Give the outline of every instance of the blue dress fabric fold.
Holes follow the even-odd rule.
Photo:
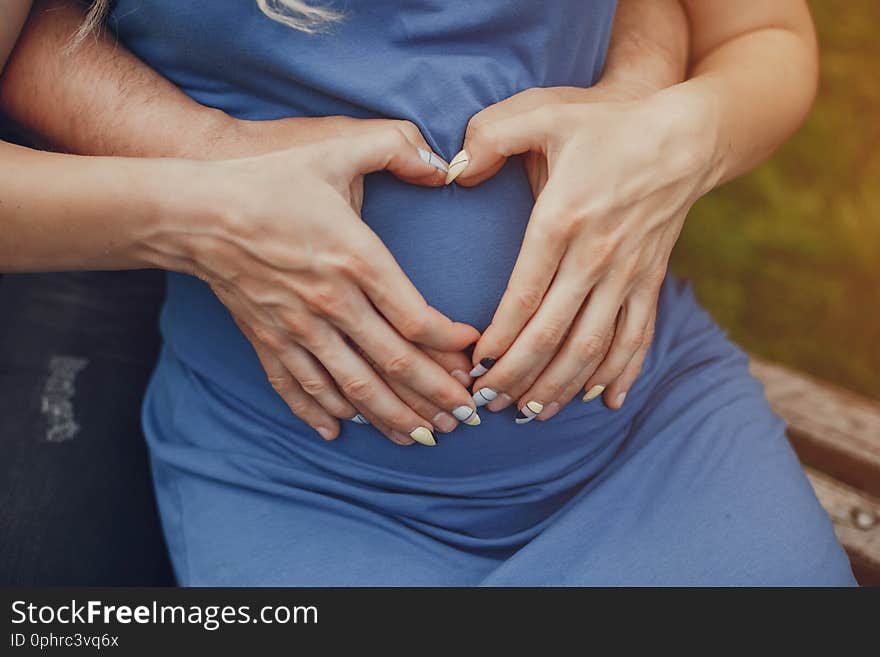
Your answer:
[[[757,381],[748,374],[746,357],[697,304],[688,286],[669,277],[663,286],[654,345],[622,411],[609,411],[601,401],[569,403],[552,421],[515,425],[513,411],[481,414],[483,424],[438,437],[437,447],[398,447],[369,427],[345,421],[340,439],[326,443],[290,412],[270,386],[250,345],[206,285],[191,277],[170,273],[161,324],[165,345],[142,411],[163,525],[179,582],[189,585],[545,585],[692,584],[853,585],[849,563]],[[321,3],[344,12],[343,20],[314,35],[269,20],[251,0],[118,0],[111,22],[124,45],[199,102],[247,120],[329,115],[408,119],[417,124],[434,150],[448,160],[460,149],[467,122],[477,111],[532,86],[591,86],[601,74],[616,4],[610,0],[484,0],[357,0]],[[533,202],[520,159],[512,158],[494,178],[475,188],[426,189],[407,185],[384,173],[366,177],[363,217],[430,303],[454,319],[486,328],[514,265]]]

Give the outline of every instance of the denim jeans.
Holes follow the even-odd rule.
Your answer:
[[[164,292],[163,274],[150,271],[20,275],[6,275],[0,278],[0,545],[0,585],[170,585],[173,581],[155,505],[146,450],[140,426],[140,407],[147,380],[155,364],[160,343],[156,320]]]

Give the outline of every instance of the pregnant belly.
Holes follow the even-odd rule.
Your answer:
[[[488,325],[504,290],[518,254],[533,203],[532,194],[520,162],[512,159],[494,178],[475,188],[465,188],[453,185],[441,189],[416,187],[404,184],[385,174],[369,180],[365,191],[364,219],[386,244],[405,272],[429,303],[455,320],[469,323],[481,330]]]
[[[626,423],[625,414],[617,414],[612,421],[603,405],[569,405],[550,423],[515,426],[512,413],[485,413],[481,427],[460,429],[435,448],[401,449],[380,436],[374,429],[346,422],[342,438],[327,445],[293,415],[269,384],[252,349],[209,288],[195,278],[171,274],[162,325],[169,350],[158,371],[157,380],[165,378],[181,397],[190,398],[177,417],[187,425],[199,417],[216,428],[209,432],[186,431],[189,440],[218,449],[218,437],[224,434],[234,443],[234,451],[255,450],[258,454],[273,446],[285,445],[281,458],[286,462],[292,454],[311,454],[328,468],[330,461],[370,463],[381,471],[406,472],[432,477],[480,475],[520,467],[530,470],[538,460],[557,460],[554,471],[563,471],[602,446],[594,431],[601,425],[610,437]],[[365,191],[364,220],[375,230],[428,302],[454,319],[484,329],[491,320],[514,265],[533,203],[532,194],[519,161],[511,161],[497,176],[475,188],[419,188],[401,183],[388,175],[371,176]],[[585,431],[591,429],[594,440],[584,442]],[[168,364],[172,355],[179,365]],[[278,438],[261,440],[260,435]]]

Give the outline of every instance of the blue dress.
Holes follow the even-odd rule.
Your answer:
[[[328,585],[853,584],[849,564],[757,382],[748,375],[746,357],[696,304],[689,288],[669,278],[662,291],[655,343],[622,412],[611,412],[599,401],[569,404],[550,422],[515,425],[512,412],[482,414],[483,425],[440,436],[437,448],[398,447],[370,428],[347,422],[338,441],[325,443],[291,413],[269,385],[254,353],[208,288],[193,277],[169,275],[168,296],[161,321],[165,347],[146,399],[143,415],[166,538],[180,583],[191,585]],[[468,119],[477,111],[529,87],[560,85],[590,86],[600,77],[615,7],[613,0],[351,0],[341,6],[346,18],[323,34],[309,35],[270,21],[251,0],[118,0],[113,19],[124,44],[199,102],[249,120],[328,115],[405,118],[417,123],[436,152],[448,159],[459,150]],[[477,188],[424,189],[406,185],[383,173],[367,177],[363,215],[430,303],[456,320],[487,327],[515,261],[533,202],[520,160],[513,159],[497,176]]]

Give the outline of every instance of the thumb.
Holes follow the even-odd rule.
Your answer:
[[[506,100],[486,108],[471,118],[466,131],[463,148],[451,161],[446,179],[446,185],[454,180],[463,186],[475,186],[496,174],[502,167],[508,157],[532,151],[544,151],[549,128],[546,110],[541,106],[535,106],[531,98],[525,99],[521,93]]]
[[[347,138],[341,143],[337,143],[342,165],[351,177],[386,170],[404,181],[412,183],[437,186],[443,183],[447,169],[446,162],[432,151],[416,127],[408,122],[395,121]]]

